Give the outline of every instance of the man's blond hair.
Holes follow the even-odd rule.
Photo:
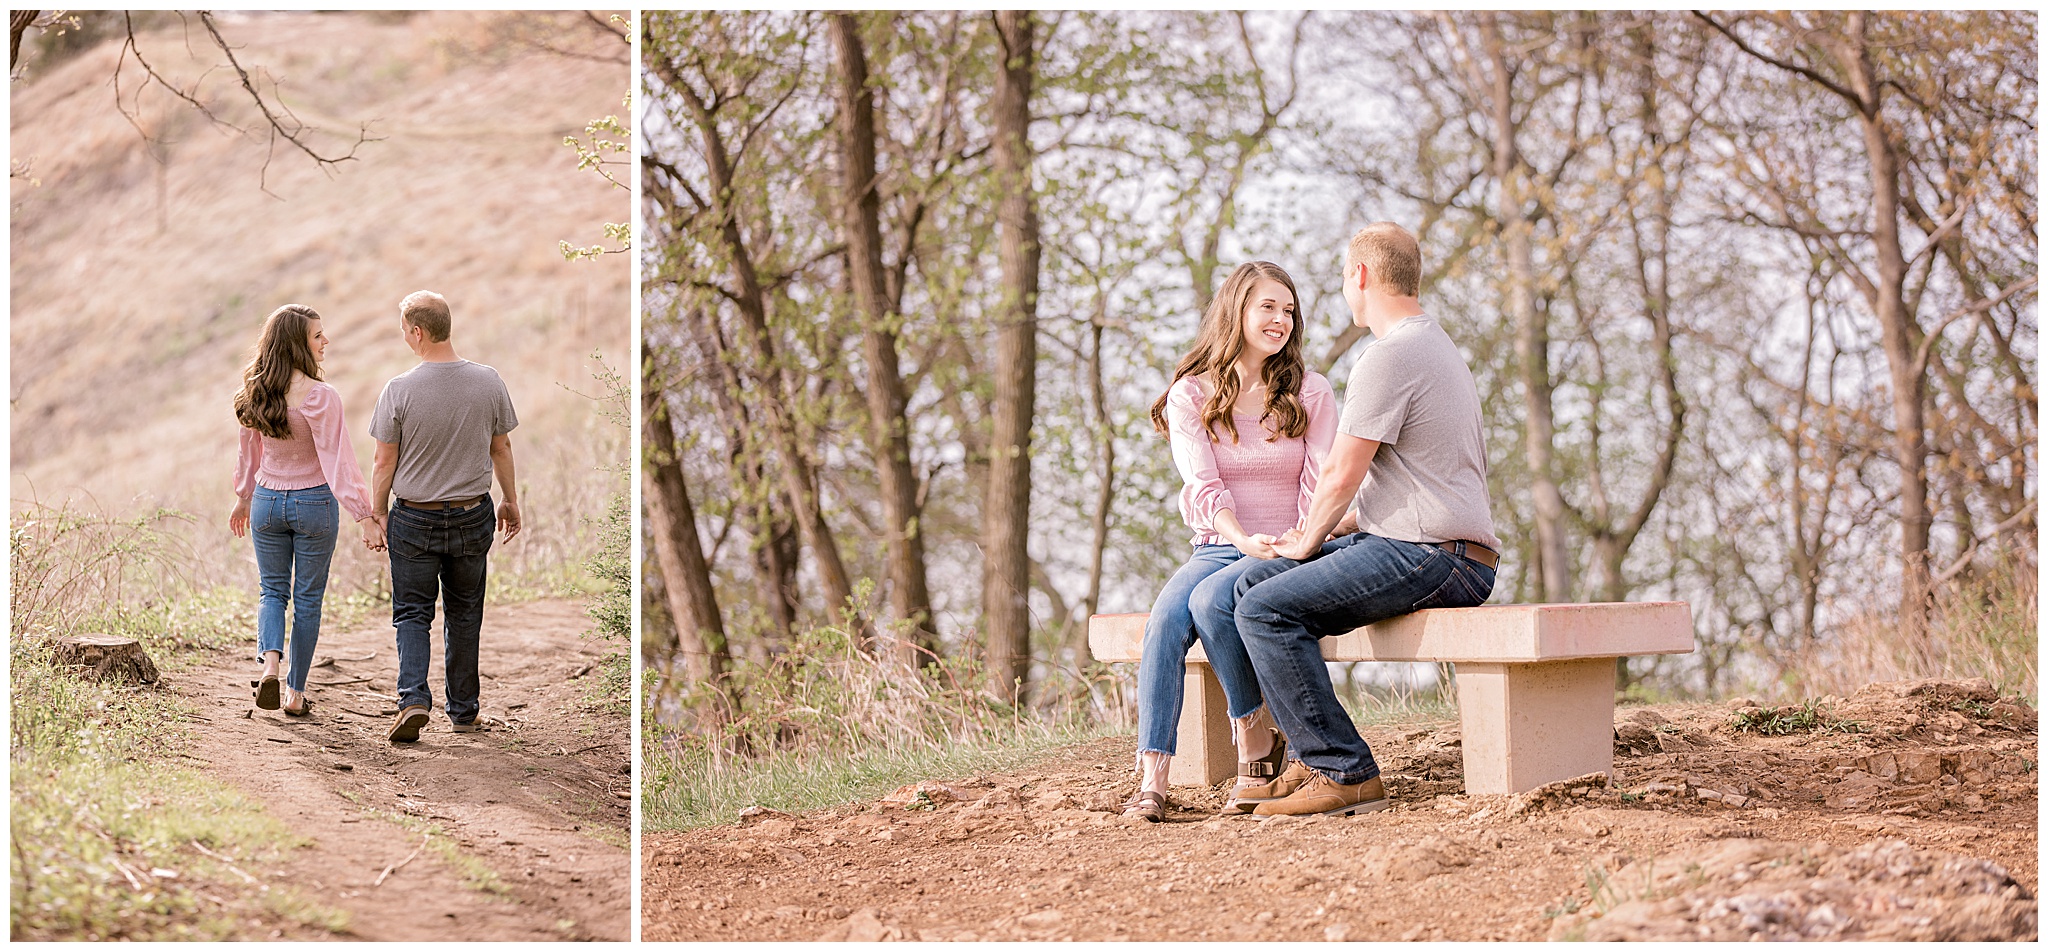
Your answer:
[[[445,342],[450,336],[452,320],[449,306],[443,296],[434,292],[423,290],[411,293],[401,301],[401,314],[404,324],[423,330],[432,342]]]
[[[1417,297],[1419,293],[1420,269],[1420,250],[1416,237],[1397,223],[1381,221],[1365,226],[1353,235],[1347,248],[1345,259],[1346,282],[1350,281],[1359,264],[1367,266],[1372,281],[1385,292],[1400,297]]]

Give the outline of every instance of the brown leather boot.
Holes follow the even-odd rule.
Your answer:
[[[1377,777],[1358,784],[1339,784],[1318,772],[1312,770],[1308,782],[1285,798],[1259,804],[1254,812],[1259,816],[1349,815],[1386,809],[1392,806],[1381,779]]]
[[[1238,787],[1222,811],[1225,815],[1250,813],[1258,805],[1287,797],[1307,783],[1317,773],[1296,759],[1288,763],[1284,771],[1277,777],[1264,783]]]

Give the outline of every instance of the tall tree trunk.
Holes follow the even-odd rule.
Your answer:
[[[1923,619],[1928,597],[1928,557],[1932,520],[1927,487],[1925,422],[1926,374],[1917,357],[1922,332],[1904,297],[1907,266],[1900,235],[1900,167],[1895,147],[1882,115],[1882,87],[1874,75],[1864,12],[1848,13],[1838,55],[1857,103],[1871,180],[1871,234],[1877,266],[1873,303],[1891,376],[1894,419],[1894,450],[1898,463],[1902,561],[1901,616],[1911,626]]]
[[[841,12],[832,16],[832,34],[840,65],[838,89],[842,225],[847,247],[848,271],[857,310],[861,316],[872,451],[879,480],[887,547],[887,564],[892,606],[899,621],[910,626],[905,638],[894,643],[894,654],[906,663],[916,664],[936,660],[937,640],[934,633],[919,512],[916,476],[911,466],[905,390],[901,377],[891,308],[887,302],[879,221],[873,93],[868,84],[868,66],[856,16]]]
[[[1115,498],[1116,466],[1115,431],[1107,409],[1103,381],[1102,354],[1105,315],[1098,314],[1091,327],[1089,358],[1090,396],[1096,432],[1100,474],[1096,503],[1093,514],[1088,584],[1081,614],[1081,624],[1073,643],[1077,668],[1085,666],[1090,658],[1086,631],[1087,619],[1099,609],[1112,506]]]
[[[998,309],[989,471],[982,526],[983,599],[990,670],[1019,704],[1028,700],[1030,671],[1029,560],[1026,552],[1030,501],[1030,430],[1035,407],[1036,315],[1040,262],[1039,225],[1033,188],[1033,157],[1028,137],[1034,71],[1034,23],[1029,11],[1006,10],[993,15],[1004,61],[997,72],[993,108],[993,166],[999,189],[998,219],[1002,301]]]
[[[767,326],[765,293],[740,226],[738,210],[732,206],[733,172],[731,157],[709,105],[660,56],[649,59],[663,83],[680,96],[698,127],[713,209],[720,223],[720,237],[730,257],[733,301],[749,333],[760,367],[776,368],[774,340]],[[770,369],[762,375],[774,389],[765,407],[780,459],[785,486],[797,514],[798,527],[814,554],[827,603],[828,617],[836,624],[866,628],[866,621],[850,613],[851,582],[833,536],[824,519],[814,476],[790,415],[795,396],[780,370]]]
[[[1534,217],[1529,208],[1530,172],[1517,147],[1518,122],[1513,115],[1514,64],[1499,31],[1498,14],[1488,14],[1479,21],[1484,48],[1490,61],[1490,122],[1492,130],[1493,172],[1500,190],[1498,213],[1506,253],[1510,314],[1514,324],[1519,375],[1525,401],[1524,452],[1530,474],[1541,601],[1560,602],[1571,598],[1571,568],[1565,536],[1565,504],[1554,474],[1553,384],[1548,367],[1548,322],[1535,304]]]
[[[727,641],[709,571],[696,528],[694,511],[683,476],[665,400],[650,357],[643,364],[643,425],[647,442],[647,506],[656,557],[670,600],[669,610],[675,624],[686,677],[693,683],[712,685],[726,704],[725,715],[736,711],[736,701],[725,675],[730,663]]]

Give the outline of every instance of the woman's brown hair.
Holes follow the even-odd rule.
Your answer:
[[[243,384],[233,401],[234,412],[241,425],[276,439],[290,439],[292,435],[287,414],[287,396],[295,371],[313,380],[322,379],[309,341],[308,322],[321,319],[316,311],[304,305],[287,304],[273,311],[266,320],[253,358],[243,372]]]
[[[1271,262],[1255,261],[1239,265],[1223,283],[1212,300],[1194,345],[1179,361],[1167,392],[1183,377],[1209,375],[1217,382],[1201,411],[1203,427],[1213,437],[1219,423],[1235,444],[1239,436],[1233,420],[1233,408],[1242,386],[1234,364],[1243,348],[1243,316],[1257,282],[1269,279],[1281,283],[1296,299],[1292,332],[1283,348],[1265,361],[1261,372],[1268,392],[1260,420],[1269,432],[1268,443],[1283,437],[1298,438],[1306,433],[1309,418],[1299,396],[1306,371],[1302,355],[1303,320],[1294,283],[1285,271]],[[1168,432],[1165,414],[1168,397],[1164,393],[1152,407],[1151,416],[1158,433]]]

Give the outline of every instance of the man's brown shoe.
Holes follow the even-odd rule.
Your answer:
[[[1308,782],[1316,773],[1299,760],[1289,761],[1285,770],[1277,777],[1264,783],[1237,788],[1223,809],[1224,815],[1250,813],[1260,804],[1279,800],[1289,796]]]
[[[388,736],[391,741],[400,742],[410,742],[417,741],[421,729],[429,722],[430,716],[427,708],[415,705],[406,707],[399,712]]]
[[[1349,815],[1386,809],[1393,805],[1385,792],[1383,782],[1378,777],[1353,785],[1339,784],[1313,770],[1307,783],[1287,797],[1258,805],[1253,813],[1259,816]]]

